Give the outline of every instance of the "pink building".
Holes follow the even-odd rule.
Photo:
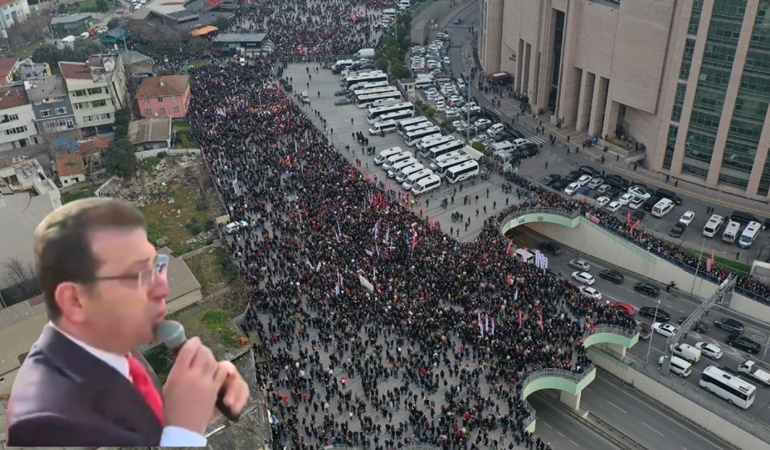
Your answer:
[[[189,75],[174,75],[170,76],[149,77],[143,80],[136,94],[136,99],[141,118],[162,117],[169,116],[173,118],[182,118],[186,116],[190,101],[191,95],[189,81]]]

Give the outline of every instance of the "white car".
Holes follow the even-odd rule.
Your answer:
[[[679,222],[680,223],[684,224],[685,226],[689,226],[692,222],[694,220],[695,214],[693,211],[688,210],[680,217]]]
[[[633,186],[628,189],[628,193],[632,194],[637,197],[646,200],[650,198],[651,194],[646,191],[647,190],[640,186]]]
[[[489,119],[483,118],[482,118],[475,121],[474,124],[478,130],[484,130],[489,127],[492,123]]]
[[[585,296],[598,301],[602,299],[602,295],[600,292],[593,288],[588,286],[584,286],[580,288],[581,293]]]
[[[611,199],[605,196],[601,196],[597,198],[596,201],[598,207],[603,207],[610,203]]]
[[[622,205],[617,201],[612,201],[606,206],[607,210],[611,211],[612,212],[616,212],[620,210],[623,205]]]
[[[582,186],[578,183],[576,182],[572,182],[574,183],[570,183],[564,190],[564,193],[571,196],[576,194],[578,189]]]
[[[638,197],[634,197],[634,199],[629,202],[628,206],[632,209],[637,209],[643,205],[645,200],[644,198]]]
[[[618,203],[622,205],[626,205],[634,199],[634,195],[629,193],[625,193],[618,199]]]
[[[611,188],[612,187],[608,184],[601,184],[597,189],[598,192],[600,193],[604,193],[610,190]]]
[[[246,228],[248,227],[248,223],[244,221],[235,221],[226,225],[225,230],[227,234],[231,234],[239,230],[239,229]]]
[[[587,272],[591,270],[591,266],[587,261],[580,259],[574,259],[569,261],[568,265],[574,268],[579,269],[579,271]]]
[[[590,273],[577,271],[572,273],[572,278],[577,281],[584,284],[589,285],[589,286],[595,283],[595,279],[589,274]]]
[[[598,188],[600,186],[605,182],[602,178],[596,177],[598,178],[594,178],[589,182],[588,182],[586,186],[592,189]]]
[[[590,175],[581,175],[576,181],[580,186],[584,186],[590,182],[592,178],[591,177]]]
[[[723,355],[722,349],[713,344],[705,342],[697,342],[694,346],[700,350],[702,354],[714,360],[720,359]]]
[[[673,335],[677,331],[677,327],[671,325],[658,322],[653,322],[652,327],[653,331],[665,337],[669,337]]]

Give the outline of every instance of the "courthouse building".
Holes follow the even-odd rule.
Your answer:
[[[591,135],[624,140],[645,152],[645,166],[655,171],[756,199],[770,200],[770,116],[770,0],[480,0],[483,14],[478,48],[485,73],[511,72],[516,91],[529,96],[533,109],[551,113],[551,122],[563,121],[562,127],[573,128]]]

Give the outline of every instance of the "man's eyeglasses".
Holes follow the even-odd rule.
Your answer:
[[[137,281],[138,290],[146,290],[152,287],[159,280],[165,280],[167,276],[167,268],[170,258],[166,255],[156,255],[152,266],[137,272],[123,275],[109,276],[92,277],[90,281],[95,281],[128,280],[133,280]]]

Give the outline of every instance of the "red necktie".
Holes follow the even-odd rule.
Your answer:
[[[159,393],[142,363],[138,361],[134,356],[128,354],[127,358],[129,365],[129,373],[133,386],[137,389],[163,426],[164,423],[164,412],[163,403]]]

